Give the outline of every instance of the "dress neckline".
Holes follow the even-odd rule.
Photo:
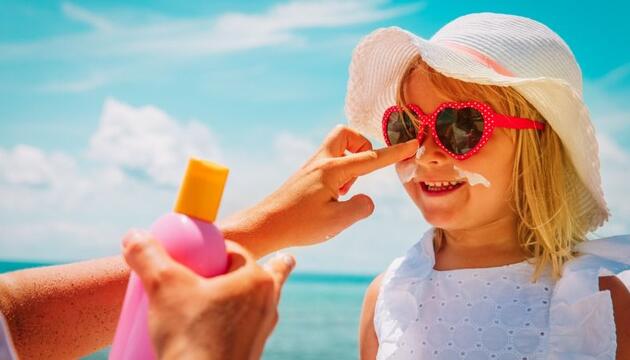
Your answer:
[[[494,271],[499,270],[504,270],[512,268],[517,268],[526,265],[531,265],[528,259],[524,260],[519,262],[501,265],[495,266],[486,267],[468,268],[462,268],[443,270],[439,270],[432,267],[432,272],[440,274],[454,273],[459,272],[467,271],[486,272]]]
[[[419,252],[420,258],[423,258],[429,261],[430,267],[430,271],[437,273],[453,273],[469,271],[488,272],[504,269],[505,270],[509,268],[519,268],[525,264],[530,265],[529,258],[516,263],[507,264],[489,267],[469,268],[463,268],[444,270],[438,270],[434,269],[435,263],[435,251],[433,241],[433,237],[435,228],[431,226],[423,235],[419,243]]]

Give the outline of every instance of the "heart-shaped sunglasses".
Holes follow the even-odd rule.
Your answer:
[[[475,101],[467,101],[465,102],[448,102],[440,104],[432,114],[425,114],[417,105],[411,104],[407,105],[408,109],[415,115],[415,120],[399,106],[391,106],[384,113],[382,123],[383,135],[388,146],[405,142],[417,138],[420,144],[424,141],[425,128],[429,128],[436,144],[444,151],[457,160],[465,160],[479,151],[488,141],[496,127],[519,129],[531,129],[544,130],[546,124],[534,120],[509,116],[496,113],[488,104]],[[419,126],[424,131],[418,131]]]

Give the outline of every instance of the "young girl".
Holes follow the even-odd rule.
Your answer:
[[[558,35],[535,20],[509,15],[485,13],[463,16],[446,25],[428,41],[398,28],[379,29],[368,36],[354,49],[345,109],[351,126],[392,146],[417,137],[421,145],[415,156],[395,164],[405,190],[433,228],[371,284],[366,294],[360,328],[361,358],[390,359],[596,359],[630,359],[630,293],[615,274],[630,268],[630,236],[586,241],[586,235],[604,223],[609,215],[601,190],[597,142],[587,109],[583,102],[581,72],[570,49]]]

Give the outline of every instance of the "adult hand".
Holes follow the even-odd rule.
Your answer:
[[[296,263],[291,255],[278,256],[267,263],[264,269],[259,266],[248,252],[238,245],[228,241],[229,270],[226,274],[207,279],[201,277],[170,258],[161,245],[146,232],[130,231],[123,240],[123,251],[125,259],[141,280],[149,300],[149,331],[158,356],[162,359],[260,359],[266,340],[271,333],[278,319],[277,307],[281,288]]]
[[[356,222],[371,215],[374,209],[374,202],[365,194],[358,194],[347,200],[339,201],[339,197],[347,193],[358,177],[405,159],[413,155],[419,146],[417,140],[412,140],[406,143],[374,150],[370,141],[357,132],[345,126],[340,125],[332,130],[312,157],[277,190],[258,204],[223,221],[219,225],[226,237],[238,241],[259,257],[280,249],[292,246],[310,245],[321,242],[333,237]]]

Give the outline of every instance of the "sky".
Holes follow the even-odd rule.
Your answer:
[[[488,11],[526,16],[542,22],[562,36],[575,54],[583,73],[585,98],[599,138],[604,191],[613,216],[597,233],[604,236],[630,232],[630,203],[625,186],[630,166],[630,50],[626,44],[630,30],[625,14],[630,6],[622,2],[577,3],[573,1],[505,1],[432,1],[418,2],[380,1],[124,1],[46,1],[30,2],[0,0],[0,225],[0,259],[47,261],[67,261],[119,254],[121,237],[129,227],[145,228],[172,207],[187,158],[192,155],[223,163],[231,170],[218,218],[254,204],[276,189],[301,166],[335,125],[346,123],[343,110],[348,67],[353,48],[363,36],[380,27],[397,25],[427,38],[452,19],[468,13]],[[361,192],[371,195],[376,205],[375,213],[322,246],[290,250],[297,256],[300,270],[320,272],[377,273],[419,239],[428,226],[402,188],[391,166],[358,180],[349,196]]]

